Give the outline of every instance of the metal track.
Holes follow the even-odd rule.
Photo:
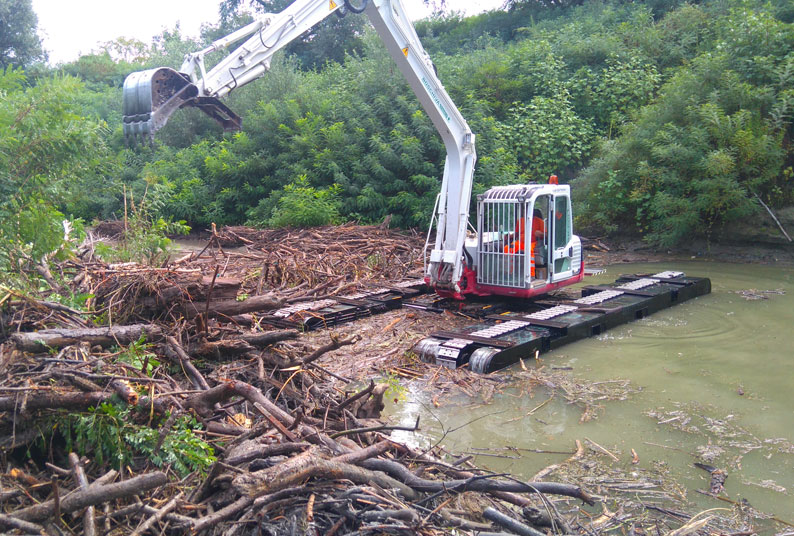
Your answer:
[[[390,287],[379,287],[337,297],[293,304],[262,316],[263,323],[285,328],[291,328],[303,331],[330,327],[401,307],[406,299],[417,296],[426,292],[424,281],[420,279],[401,281]]]
[[[561,303],[539,302],[540,309],[530,313],[505,313],[487,316],[482,323],[451,332],[438,332],[416,345],[414,349],[424,361],[437,363],[450,368],[468,366],[475,372],[488,373],[510,365],[521,359],[556,348],[568,343],[601,333],[613,327],[642,318],[657,311],[710,292],[710,279],[686,277],[682,272],[665,271],[651,276],[623,276],[610,285],[590,286],[583,288],[581,297]]]

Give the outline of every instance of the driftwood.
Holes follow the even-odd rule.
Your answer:
[[[93,484],[84,490],[76,491],[71,494],[60,498],[57,507],[61,513],[69,513],[90,506],[142,493],[165,484],[168,480],[164,472],[151,472],[116,483],[104,485]],[[53,499],[15,512],[13,517],[27,521],[41,521],[50,517],[56,512],[56,503]]]
[[[44,527],[40,525],[19,519],[15,517],[3,514],[0,514],[0,529],[17,529],[29,534],[46,534]]]
[[[189,354],[199,358],[216,360],[231,359],[241,356],[256,350],[251,344],[244,340],[236,339],[227,339],[229,340],[212,341],[202,340],[190,346],[189,350]]]
[[[494,522],[507,529],[512,533],[524,536],[545,536],[545,533],[541,532],[518,521],[506,515],[491,507],[487,507],[483,512],[483,517]]]
[[[417,498],[417,493],[409,487],[379,471],[371,471],[346,463],[320,458],[317,450],[311,450],[292,458],[288,462],[257,472],[241,475],[234,480],[234,486],[244,495],[255,497],[273,493],[292,486],[308,478],[320,475],[327,479],[348,480],[360,484],[374,483],[386,489],[396,488],[404,498],[413,499]]]
[[[115,326],[99,328],[71,329],[50,329],[33,332],[23,332],[15,333],[9,337],[19,350],[32,353],[46,352],[50,349],[57,349],[83,342],[87,342],[91,346],[109,347],[115,345],[127,345],[140,339],[143,334],[150,343],[162,339],[162,331],[158,326],[142,324]]]
[[[88,490],[89,484],[82,465],[78,457],[75,453],[70,453],[68,458],[76,481],[82,491]],[[95,514],[94,505],[86,507],[83,517],[83,532],[84,536],[96,536]]]
[[[273,331],[258,333],[244,333],[238,336],[240,339],[255,347],[262,347],[270,345],[277,342],[296,338],[299,336],[299,332],[295,330],[275,330]]]
[[[43,391],[33,391],[10,396],[0,397],[0,411],[14,411],[18,413],[35,410],[53,408],[72,410],[86,409],[89,407],[96,406],[108,400],[113,394],[112,392],[68,393],[59,393]]]
[[[110,401],[115,394],[111,389],[102,391],[58,393],[45,391],[31,391],[13,396],[0,397],[0,411],[12,411],[19,414],[44,409],[75,410],[85,410]],[[174,404],[167,398],[153,400],[148,397],[137,398],[135,405],[144,410],[162,414],[169,410]]]
[[[270,295],[250,297],[242,301],[232,300],[222,300],[207,302],[191,302],[185,303],[185,316],[190,319],[200,314],[206,314],[210,317],[229,317],[246,313],[266,311],[280,308],[286,303],[283,299]]]

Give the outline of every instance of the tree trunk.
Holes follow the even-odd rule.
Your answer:
[[[91,484],[86,490],[76,491],[60,499],[58,507],[61,513],[69,513],[93,505],[135,495],[166,484],[167,478],[164,472],[153,472],[128,479],[124,481],[106,485]],[[28,521],[41,521],[54,515],[56,510],[55,500],[51,500],[14,512],[13,517]]]
[[[277,298],[272,295],[264,295],[251,297],[243,301],[231,300],[227,300],[211,301],[208,308],[207,302],[190,302],[185,304],[185,314],[188,319],[191,319],[197,315],[202,314],[206,311],[210,317],[223,316],[229,317],[246,313],[276,309],[282,307],[285,303],[283,299]]]
[[[162,330],[157,326],[145,324],[136,324],[134,325],[114,326],[98,328],[72,329],[50,329],[33,332],[26,332],[14,333],[10,338],[15,344],[19,350],[31,353],[39,353],[46,352],[52,348],[60,348],[82,342],[89,342],[91,346],[98,345],[105,347],[116,345],[126,345],[138,340],[144,334],[148,343],[162,339]]]

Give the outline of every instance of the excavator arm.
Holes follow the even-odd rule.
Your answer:
[[[279,14],[265,14],[252,23],[213,43],[209,47],[187,56],[179,72],[169,68],[160,68],[130,74],[125,81],[123,91],[123,129],[126,138],[132,142],[150,139],[177,109],[196,106],[229,130],[241,128],[241,119],[219,100],[230,92],[262,76],[269,68],[273,54],[333,13],[339,10],[366,13],[386,47],[442,138],[447,152],[441,187],[432,222],[436,221],[436,238],[426,263],[426,278],[432,287],[457,292],[463,269],[463,252],[476,156],[474,135],[437,77],[433,64],[423,47],[400,0],[365,0],[362,6],[356,7],[347,0],[297,0]],[[242,39],[246,41],[207,72],[203,61],[206,55]]]
[[[225,130],[240,130],[242,120],[219,100],[230,92],[259,78],[269,70],[273,54],[340,8],[333,0],[297,0],[280,13],[263,15],[250,24],[214,42],[205,49],[187,55],[179,72],[167,67],[132,73],[125,80],[123,90],[123,129],[125,137],[129,142],[145,141],[166,124],[170,116],[178,109],[185,107],[197,107],[221,124]],[[242,39],[246,40],[208,72],[205,67],[205,57],[214,51],[221,50]]]

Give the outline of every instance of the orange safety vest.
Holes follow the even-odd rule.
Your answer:
[[[513,254],[524,252],[524,220],[522,219],[517,221],[514,235],[516,238],[512,243],[504,246],[504,252]],[[545,235],[545,226],[543,221],[541,218],[533,217],[531,230],[532,228],[531,243],[532,248],[534,251],[534,245],[536,241],[535,232],[541,230]]]
[[[524,252],[524,220],[523,218],[516,222],[516,228],[514,234],[516,238],[513,242],[504,246],[504,253],[513,254],[519,254]],[[530,273],[531,277],[535,277],[535,262],[534,253],[536,242],[535,231],[540,230],[545,233],[545,226],[542,218],[533,217],[532,226],[532,233],[530,247]]]
[[[513,243],[504,246],[504,252],[510,254],[523,253],[523,241],[514,241]],[[536,242],[531,242],[530,247],[530,273],[531,277],[535,277],[535,260],[534,253]],[[509,270],[512,271],[512,268]]]

